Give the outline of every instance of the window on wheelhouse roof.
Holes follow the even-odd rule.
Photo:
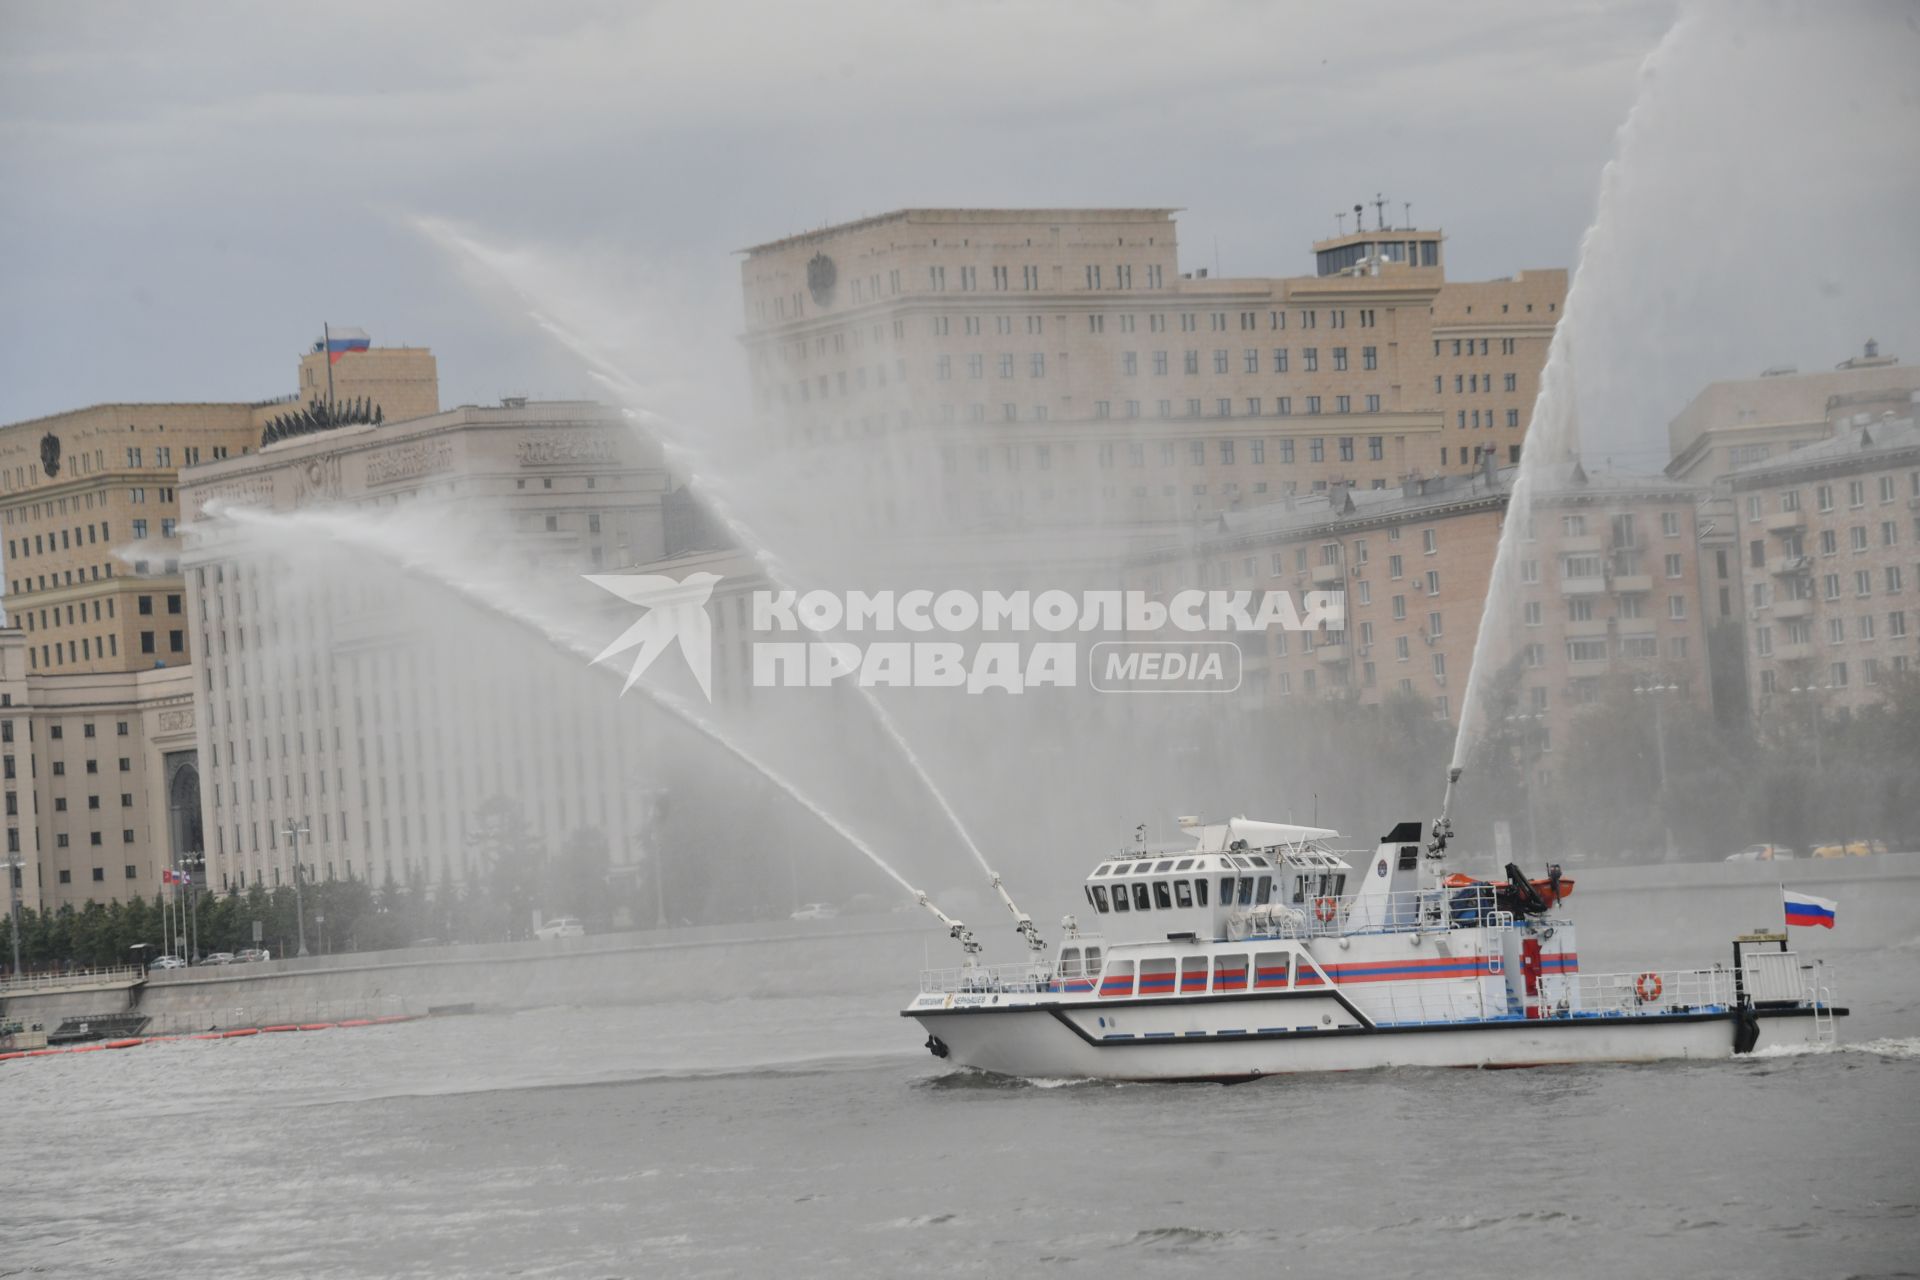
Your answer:
[[[1154,869],[1157,872],[1166,872],[1172,869],[1173,863],[1171,859],[1159,862]]]
[[[1191,858],[1180,860],[1174,869],[1177,871],[1185,871],[1189,869],[1193,866],[1195,860]]]
[[[1150,910],[1149,890],[1145,881],[1137,881],[1132,883],[1132,892],[1135,909],[1142,911]]]
[[[1170,886],[1167,881],[1162,880],[1153,882],[1153,890],[1154,904],[1157,908],[1165,910],[1172,909],[1173,903]]]

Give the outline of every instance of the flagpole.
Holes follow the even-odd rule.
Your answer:
[[[323,322],[323,354],[326,360],[328,376],[328,405],[330,409],[334,398],[333,359],[330,344],[330,328],[328,322]]]

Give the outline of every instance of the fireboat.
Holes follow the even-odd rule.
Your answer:
[[[1507,1067],[1735,1056],[1777,1046],[1831,1043],[1846,1009],[1837,1005],[1819,964],[1804,964],[1782,931],[1734,938],[1730,965],[1590,974],[1580,969],[1576,926],[1566,906],[1575,884],[1556,867],[1531,880],[1509,863],[1504,881],[1475,879],[1447,868],[1455,769],[1438,820],[1398,823],[1369,854],[1338,849],[1338,831],[1237,817],[1221,823],[1179,820],[1193,846],[1171,852],[1137,849],[1104,857],[1083,882],[1087,928],[1069,914],[1053,960],[1033,923],[1000,891],[1030,949],[1026,962],[988,965],[965,924],[940,915],[967,954],[959,967],[928,970],[901,1015],[919,1022],[933,1055],[959,1066],[1020,1078],[1238,1082],[1279,1074],[1402,1066]]]

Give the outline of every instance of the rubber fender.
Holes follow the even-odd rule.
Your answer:
[[[1743,1005],[1735,1011],[1733,1048],[1735,1055],[1743,1055],[1751,1053],[1757,1044],[1760,1033],[1759,1019],[1751,1006]]]

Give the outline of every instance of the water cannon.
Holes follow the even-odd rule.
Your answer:
[[[1463,773],[1463,768],[1457,766],[1449,768],[1447,785],[1443,798],[1441,812],[1432,825],[1430,838],[1426,852],[1430,859],[1438,860],[1444,857],[1446,848],[1453,834],[1449,813],[1455,786]]]
[[[982,952],[982,944],[974,938],[970,929],[962,922],[948,915],[933,903],[924,891],[914,890],[915,901],[933,915],[948,931],[948,936],[960,945],[964,953],[970,957]]]
[[[1019,913],[1016,920],[1016,931],[1022,935],[1029,950],[1037,955],[1046,951],[1048,944],[1039,934],[1037,927],[1027,914]]]
[[[1023,936],[1029,950],[1037,954],[1046,950],[1048,943],[1039,935],[1037,927],[1028,914],[1020,910],[1003,885],[1000,874],[989,870],[990,883],[1015,920],[1015,930]]]

